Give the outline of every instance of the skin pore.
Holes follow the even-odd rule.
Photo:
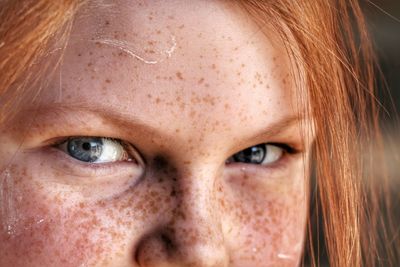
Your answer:
[[[312,139],[301,133],[300,122],[308,118],[300,118],[296,103],[295,82],[290,73],[290,62],[283,45],[270,29],[260,29],[243,10],[224,1],[128,1],[93,1],[78,14],[61,64],[36,102],[23,108],[10,124],[0,129],[0,161],[3,165],[0,180],[0,266],[294,266],[299,264],[303,248],[307,210],[307,161]],[[101,162],[85,162],[72,156],[71,142],[95,139],[114,152],[103,155]],[[268,144],[267,155],[262,164],[240,162],[239,152],[261,144]],[[57,55],[57,47],[49,53],[49,58]]]

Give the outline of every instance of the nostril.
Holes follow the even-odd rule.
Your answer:
[[[174,243],[173,243],[171,238],[169,238],[166,234],[162,234],[160,237],[163,242],[164,243],[168,253],[170,253],[173,249],[174,251],[175,247]]]
[[[160,263],[164,264],[168,262],[172,251],[174,249],[174,245],[172,241],[166,234],[162,233],[155,233],[142,239],[139,243],[136,250],[134,255],[136,263],[140,266],[161,266]]]

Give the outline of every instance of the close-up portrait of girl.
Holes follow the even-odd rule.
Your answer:
[[[391,266],[394,255],[385,245],[390,233],[383,207],[389,203],[383,197],[387,184],[379,128],[380,107],[376,98],[375,58],[361,8],[356,0],[62,0],[1,0],[0,5],[0,267],[177,266],[210,267],[327,266],[353,267],[370,266]]]

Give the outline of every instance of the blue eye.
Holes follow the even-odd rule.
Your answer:
[[[67,145],[68,153],[73,157],[81,161],[88,162],[94,162],[99,159],[103,151],[103,142],[101,138],[72,138],[67,141]]]
[[[278,161],[282,157],[285,149],[277,145],[269,144],[258,144],[260,145],[253,146],[243,150],[235,154],[227,160],[227,163],[240,163],[253,164],[266,165],[271,164]]]
[[[104,163],[120,161],[130,161],[132,160],[123,146],[120,141],[114,139],[102,137],[71,137],[58,146],[59,149],[66,153],[70,156],[78,160],[83,162],[94,163]]]

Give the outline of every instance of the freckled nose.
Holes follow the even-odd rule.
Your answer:
[[[177,203],[175,208],[172,213],[172,219],[167,224],[163,225],[145,238],[139,243],[136,253],[136,260],[139,266],[180,266],[203,267],[221,267],[228,266],[229,258],[224,240],[224,236],[221,225],[221,219],[223,215],[219,206],[219,200],[220,194],[217,189],[215,176],[196,174],[192,172],[188,175],[184,175],[183,179],[178,179],[176,183],[176,192],[174,193]]]

